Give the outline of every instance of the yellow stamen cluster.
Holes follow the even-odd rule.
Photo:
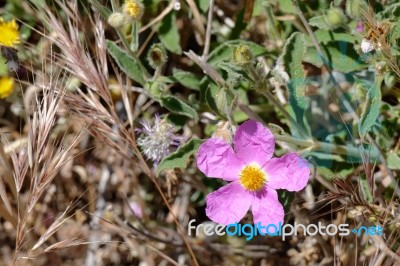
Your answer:
[[[246,166],[241,170],[239,177],[239,181],[242,186],[247,190],[252,191],[257,191],[263,188],[267,180],[267,176],[265,172],[257,165],[256,165],[251,164]]]
[[[13,92],[14,84],[14,79],[11,77],[1,77],[0,80],[0,99],[3,99],[7,97]]]
[[[130,0],[126,0],[123,6],[123,12],[131,18],[131,19],[136,20],[140,19],[142,15],[144,10],[144,6],[143,5],[140,1]]]
[[[7,47],[11,47],[15,48],[16,44],[20,43],[20,39],[19,35],[18,26],[15,20],[7,21],[7,22],[2,19],[4,18],[0,18],[0,45]]]

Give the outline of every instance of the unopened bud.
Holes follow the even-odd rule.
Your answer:
[[[340,8],[333,7],[328,10],[326,15],[325,17],[326,21],[332,28],[336,28],[341,26],[345,24],[347,21],[347,19],[344,13]]]
[[[145,85],[145,87],[147,90],[150,96],[155,99],[160,99],[164,91],[161,83],[156,81],[154,82],[150,82]]]
[[[233,48],[233,63],[239,66],[245,66],[251,63],[253,56],[251,51],[249,47],[245,45],[239,45]]]
[[[147,56],[147,59],[151,67],[155,69],[165,64],[168,58],[165,48],[160,44],[154,44],[150,49]]]
[[[123,26],[126,22],[126,17],[123,13],[117,12],[115,12],[111,14],[108,19],[108,24],[114,28],[119,28]]]

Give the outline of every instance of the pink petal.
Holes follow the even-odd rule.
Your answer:
[[[244,165],[236,156],[233,151],[232,147],[222,140],[215,138],[211,138],[202,143],[199,148],[197,158],[197,166],[206,176],[211,177],[221,178],[225,180],[230,181],[237,180],[241,169]]]
[[[238,222],[243,218],[249,209],[251,204],[252,199],[252,195],[245,190],[239,183],[238,181],[234,181],[219,189],[218,190],[207,195],[206,200],[206,214],[208,218],[217,223],[225,225]]]
[[[309,179],[310,173],[310,169],[307,161],[299,156],[297,153],[289,153],[280,158],[274,158],[268,163],[264,169],[268,176],[267,185],[268,186],[274,189],[285,189],[289,191],[298,191],[304,188],[307,184]]]
[[[284,217],[284,211],[283,207],[279,201],[278,198],[277,192],[273,189],[266,187],[259,192],[256,192],[255,197],[253,197],[252,205],[252,209],[254,224],[258,224],[260,222],[262,226],[266,226],[269,224],[275,224],[277,227],[280,221],[283,225]]]
[[[265,127],[259,122],[253,120],[249,120],[242,124],[237,130],[235,134],[234,141],[234,147],[236,155],[240,158],[247,164],[254,162],[258,163],[260,166],[264,166],[271,158],[273,154],[275,146],[275,139],[270,130]]]

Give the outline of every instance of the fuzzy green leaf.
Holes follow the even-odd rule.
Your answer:
[[[214,66],[215,65],[220,62],[230,60],[232,56],[232,52],[230,48],[230,46],[242,45],[249,47],[251,51],[252,55],[256,57],[264,54],[267,53],[267,49],[259,45],[252,42],[240,40],[232,40],[224,43],[215,48],[209,55],[208,59],[208,63]]]
[[[125,51],[116,45],[114,42],[107,40],[106,47],[107,45],[107,50],[112,57],[113,57],[117,64],[121,69],[125,73],[131,78],[135,81],[139,83],[143,86],[145,85],[145,80],[144,76],[147,71],[142,68],[135,58],[131,56]]]
[[[328,44],[326,43],[337,41],[341,41],[351,43],[355,43],[359,39],[352,34],[346,33],[337,33],[329,30],[325,30],[319,29],[314,32],[317,39],[319,43],[324,44]],[[312,41],[311,43],[311,39],[308,35],[306,36],[305,37],[305,41],[306,41],[308,45],[313,46]]]
[[[174,68],[173,71],[173,76],[176,80],[178,82],[184,86],[191,89],[195,90],[199,90],[200,86],[201,79],[192,73],[181,70]]]
[[[371,203],[373,202],[373,198],[368,182],[365,178],[366,177],[362,177],[359,179],[361,191],[363,195],[365,200],[369,203]]]
[[[90,0],[91,3],[94,7],[101,15],[103,18],[103,19],[107,20],[110,15],[111,15],[112,11],[105,6],[100,3],[99,1],[95,0]]]
[[[159,29],[159,37],[161,42],[165,47],[165,48],[174,53],[178,54],[182,54],[182,50],[180,44],[180,37],[177,26],[176,20],[176,16],[174,12],[170,12],[167,16],[166,15],[162,21],[161,21]]]
[[[194,1],[196,2],[196,4],[202,12],[202,13],[206,13],[208,10],[210,5],[210,1],[198,0]]]
[[[197,122],[199,118],[197,112],[191,107],[187,104],[181,100],[172,95],[165,95],[161,98],[160,102],[162,106],[166,108],[170,111],[174,113],[186,116],[193,119]]]
[[[387,159],[388,167],[391,169],[396,170],[400,170],[400,158],[398,154],[393,152],[389,152],[388,154],[387,152]]]
[[[302,65],[302,59],[304,55],[305,51],[305,45],[304,34],[296,32],[291,35],[288,39],[283,50],[283,54],[281,56],[285,66],[286,71],[289,75],[290,79],[287,85],[287,89],[289,93],[289,102],[296,119],[297,123],[302,126],[306,130],[308,130],[308,124],[305,118],[305,113],[308,106],[308,101],[305,94],[306,87],[305,84],[305,74]]]
[[[323,51],[326,56],[330,66],[332,69],[340,72],[347,73],[359,70],[365,69],[366,65],[359,59],[359,55],[357,53],[354,49],[354,44],[349,42],[342,41],[334,42],[329,42],[325,45],[322,45]],[[315,47],[309,47],[304,57],[304,61],[312,64],[318,67],[322,67],[323,62],[320,56],[316,51]]]
[[[168,156],[162,160],[158,166],[157,171],[157,175],[159,175],[162,171],[166,169],[183,168],[187,167],[187,165],[191,156],[195,154],[198,150],[199,146],[202,144],[203,140],[196,138],[192,138],[190,141],[180,147],[173,153]]]
[[[366,100],[361,117],[358,127],[359,133],[361,136],[366,134],[376,122],[378,118],[380,113],[381,99],[382,96],[380,87],[383,79],[377,76],[375,82],[372,84],[362,81],[360,85],[368,90]]]
[[[309,24],[312,26],[314,26],[320,29],[329,30],[333,29],[332,28],[327,22],[325,18],[325,16],[316,16],[309,19]]]

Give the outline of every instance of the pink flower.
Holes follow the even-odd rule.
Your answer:
[[[362,21],[358,21],[356,29],[357,32],[362,33],[364,31],[364,27]]]
[[[263,225],[283,223],[284,213],[283,207],[279,201],[276,189],[285,189],[289,191],[298,191],[306,187],[310,174],[310,169],[306,160],[302,158],[296,153],[289,153],[279,158],[272,158],[275,146],[275,139],[271,132],[260,123],[249,119],[236,130],[234,141],[234,149],[223,140],[214,138],[209,139],[200,146],[197,158],[197,166],[206,176],[220,178],[226,181],[233,181],[218,190],[207,195],[206,200],[206,215],[214,222],[226,225],[239,222],[251,207],[254,223]]]

